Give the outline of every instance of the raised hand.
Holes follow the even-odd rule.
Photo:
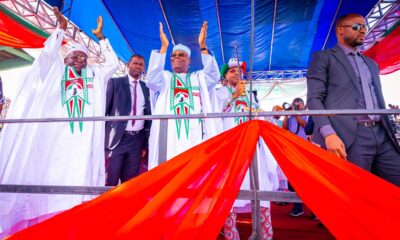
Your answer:
[[[246,94],[246,81],[242,80],[241,80],[237,83],[236,87],[236,91],[232,94],[235,95],[232,97],[237,98],[241,96],[245,96]]]
[[[159,53],[162,54],[166,52],[169,44],[169,41],[166,35],[163,30],[163,26],[161,22],[159,24],[160,37],[161,43],[161,47]]]
[[[239,81],[237,85],[237,89],[242,96],[245,95],[246,95],[246,81],[242,80],[239,80]]]
[[[207,21],[204,21],[200,32],[198,40],[200,48],[205,48],[207,47],[206,44],[207,31],[208,25]]]
[[[97,27],[96,29],[92,29],[92,33],[96,36],[96,39],[97,37],[99,41],[100,40],[104,39],[104,36],[102,32],[103,24],[102,20],[102,16],[99,16],[97,19]]]
[[[57,7],[54,7],[53,10],[54,14],[56,17],[56,18],[60,25],[60,29],[66,30],[68,23],[66,19],[65,19],[63,15],[62,15]]]

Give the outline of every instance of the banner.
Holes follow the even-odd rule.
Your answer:
[[[0,45],[18,48],[42,48],[46,39],[50,35],[45,32],[34,26],[9,10],[5,7],[0,4]]]
[[[380,69],[380,74],[384,75],[392,73],[396,71],[400,70],[400,23],[393,27],[393,28],[382,40],[378,42],[372,47],[363,53],[368,56],[375,60],[378,64]]]

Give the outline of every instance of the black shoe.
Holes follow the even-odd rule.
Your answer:
[[[304,210],[302,209],[292,209],[289,214],[289,215],[293,217],[297,217],[304,214]]]
[[[314,220],[319,220],[319,218],[313,213],[311,213],[313,221]]]

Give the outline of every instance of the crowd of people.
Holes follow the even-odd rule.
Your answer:
[[[207,47],[207,22],[203,23],[198,40],[203,65],[203,69],[193,72],[189,70],[191,51],[184,43],[175,45],[169,58],[173,71],[165,70],[169,42],[160,23],[159,29],[161,48],[151,53],[145,78],[146,59],[138,54],[133,55],[127,64],[127,73],[124,77],[111,78],[118,66],[118,59],[110,43],[102,33],[102,18],[97,18],[97,28],[92,32],[99,41],[105,61],[101,66],[88,66],[88,50],[82,45],[72,43],[65,58],[61,58],[59,53],[68,23],[56,7],[54,12],[60,25],[47,40],[44,48],[28,73],[21,77],[22,85],[17,98],[10,108],[9,118],[27,118],[111,116],[184,115],[217,112],[229,113],[255,111],[259,108],[253,92],[247,91],[244,79],[246,64],[233,58],[219,68],[215,58]],[[168,120],[166,133],[167,143],[160,143],[160,133],[162,126],[160,120],[136,120],[100,122],[79,121],[6,125],[0,139],[0,184],[95,186],[115,186],[139,175],[143,171],[143,162],[148,159],[148,169],[159,166],[159,145],[166,144],[166,160],[170,159],[207,139],[247,121],[247,116],[216,119],[200,119],[181,118]],[[336,26],[337,46],[314,54],[308,71],[307,82],[308,86],[307,107],[312,110],[337,109],[381,109],[385,107],[376,63],[361,54],[356,48],[364,42],[366,30],[365,18],[357,14],[348,14],[338,19]],[[303,116],[285,116],[282,121],[279,116],[270,117],[266,120],[291,132],[301,138],[308,139],[340,157],[400,187],[400,148],[394,136],[388,116],[362,115],[357,116],[317,116],[310,118]],[[0,194],[0,236],[4,236],[32,225],[83,202],[90,200],[89,196],[69,196],[33,194]],[[260,139],[257,149],[260,190],[271,191],[288,188],[293,191],[265,143]],[[237,200],[226,222],[224,230],[226,239],[241,239],[236,227],[236,213],[250,210],[249,201]],[[261,202],[262,230],[263,239],[273,239],[269,202]],[[273,111],[305,110],[306,105],[303,99],[295,98],[291,104],[273,107]],[[295,204],[289,215],[296,217],[304,213],[302,204]],[[248,172],[242,184],[242,190],[251,188]]]

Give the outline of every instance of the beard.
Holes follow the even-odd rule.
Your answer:
[[[364,41],[365,40],[361,40],[358,38],[360,38],[358,35],[357,37],[347,38],[345,38],[345,41],[349,46],[356,47],[363,45]]]

